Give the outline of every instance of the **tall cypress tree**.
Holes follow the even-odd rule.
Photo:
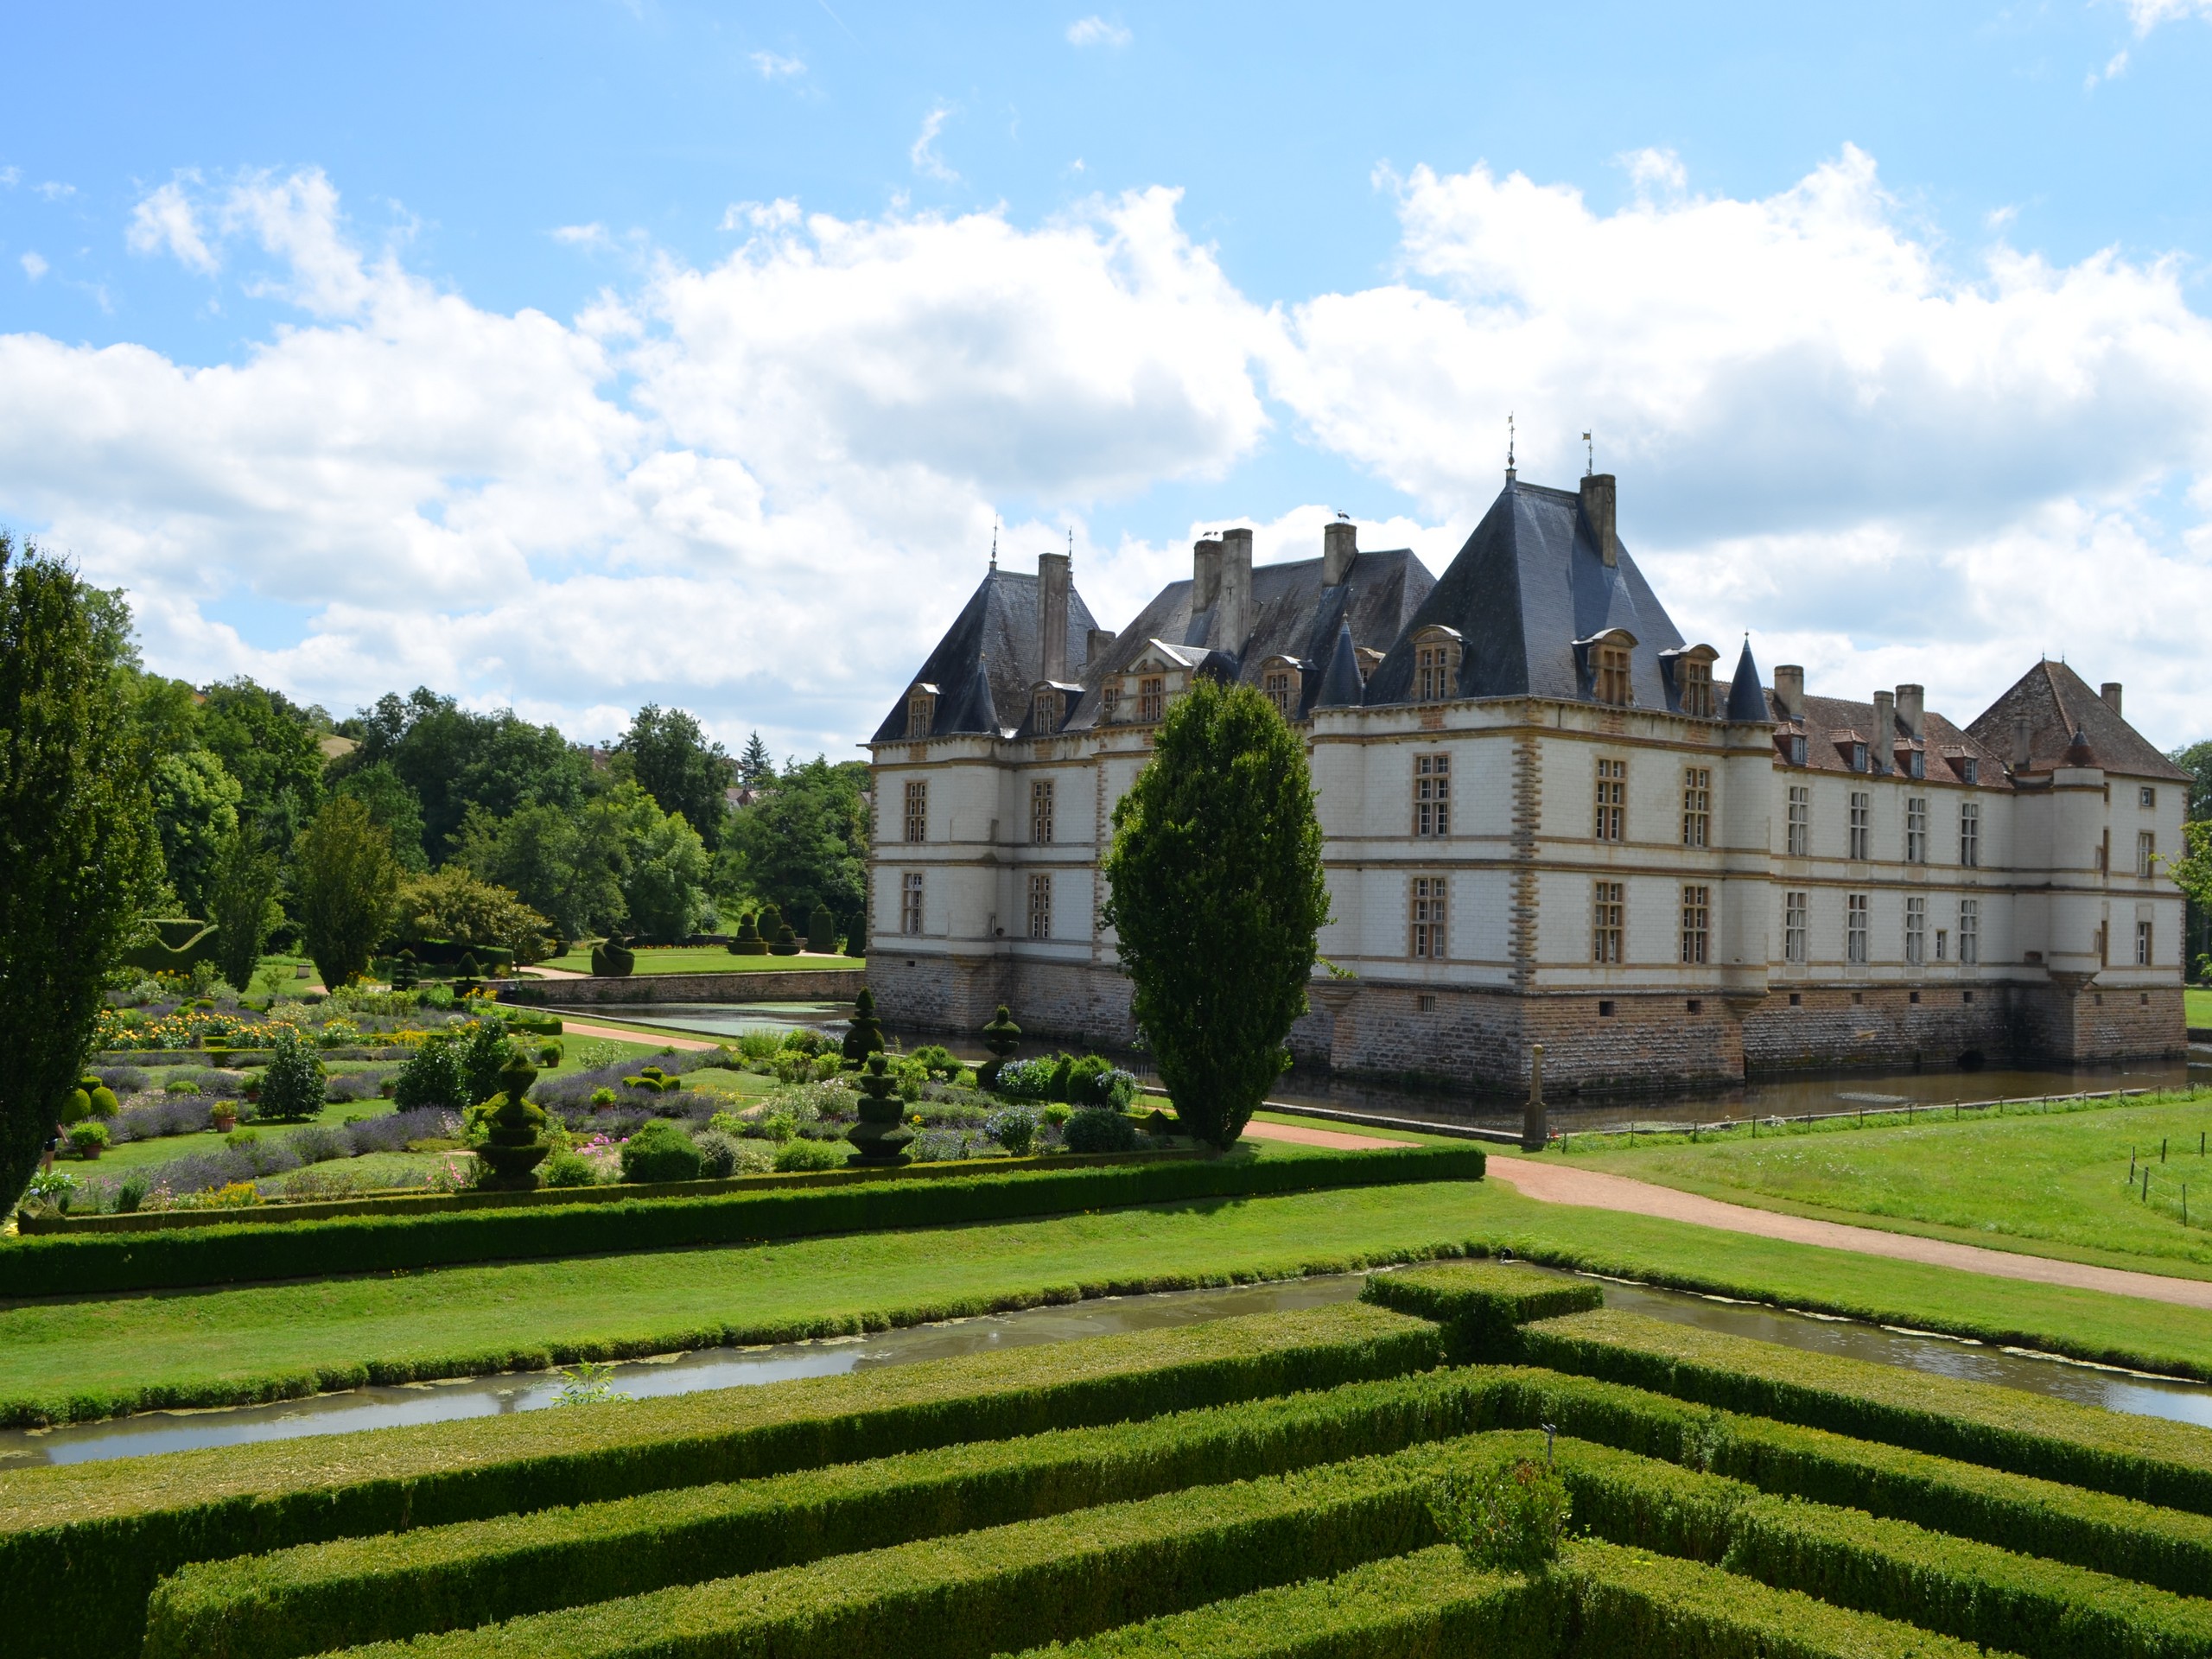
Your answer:
[[[135,747],[115,652],[92,591],[62,563],[0,534],[0,1209],[11,1208],[36,1167],[42,1145],[91,1049],[105,977],[128,940],[143,904],[159,880],[159,852],[144,766]]]
[[[1306,986],[1329,908],[1313,794],[1303,747],[1269,701],[1255,689],[1200,679],[1169,709],[1158,731],[1151,760],[1116,808],[1103,920],[1116,930],[1121,963],[1135,985],[1134,1011],[1183,1122],[1193,1135],[1224,1149],[1232,1144],[1290,1059],[1285,1044],[1293,1021],[1306,1009]]]

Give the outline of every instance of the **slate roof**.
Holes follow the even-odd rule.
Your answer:
[[[1800,721],[1789,721],[1770,691],[1767,701],[1774,720],[1778,749],[1789,759],[1783,740],[1798,734],[1808,740],[1804,770],[1851,772],[1848,746],[1861,741],[1874,747],[1878,724],[1874,704],[1808,695],[1803,698],[1804,712]],[[1983,788],[2008,787],[2000,753],[1929,709],[1923,714],[1923,775],[1942,782],[1964,782],[1964,760],[1977,760],[1977,784]],[[1911,753],[1915,745],[1903,720],[1892,715],[1890,761],[1896,775],[1910,775]]]
[[[1594,702],[1590,677],[1579,660],[1574,643],[1617,627],[1636,638],[1630,666],[1633,699],[1643,709],[1668,709],[1658,654],[1686,643],[1624,545],[1617,544],[1617,566],[1607,568],[1576,493],[1510,480],[1367,683],[1368,705],[1409,702],[1414,690],[1413,631],[1434,623],[1452,627],[1463,636],[1459,696],[1466,697],[1534,696]]]
[[[995,569],[988,574],[909,685],[925,682],[940,689],[931,735],[971,733],[1001,734],[1007,715],[1018,721],[1027,718],[1033,688],[1043,677],[1037,575]],[[1085,680],[1089,632],[1097,625],[1085,603],[1071,582],[1064,624],[1068,632],[1067,671],[1071,680]],[[870,741],[880,743],[906,737],[906,696],[904,690]]]
[[[1345,582],[1332,588],[1322,585],[1323,561],[1318,557],[1253,568],[1253,627],[1243,642],[1220,639],[1219,606],[1192,615],[1191,579],[1166,585],[1120,635],[1103,659],[1081,676],[1087,690],[1066,729],[1085,729],[1096,725],[1100,679],[1125,671],[1156,639],[1168,645],[1226,654],[1210,659],[1209,669],[1243,683],[1258,684],[1268,658],[1285,656],[1302,664],[1300,715],[1311,708],[1341,631],[1349,625],[1354,645],[1385,649],[1398,639],[1413,614],[1435,586],[1435,578],[1409,549],[1357,552]]]
[[[2101,696],[2066,664],[2044,660],[2030,670],[1973,722],[1968,731],[1992,753],[2011,759],[2015,720],[2024,715],[2030,723],[2030,772],[2042,772],[2064,763],[2076,733],[2085,737],[2093,763],[2107,771],[2131,776],[2187,783],[2192,775],[2173,763],[2103,702]]]

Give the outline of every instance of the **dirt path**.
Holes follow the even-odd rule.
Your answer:
[[[1618,1175],[1494,1153],[1488,1163],[1488,1174],[1535,1199],[1685,1222],[1720,1230],[2021,1281],[2108,1293],[2212,1310],[2212,1282],[2024,1255],[1800,1217],[1734,1205]]]
[[[1408,1143],[1343,1132],[1254,1121],[1248,1122],[1243,1132],[1244,1137],[1335,1149],[1352,1150],[1400,1147]]]
[[[720,1046],[712,1041],[589,1024],[563,1017],[563,1035],[601,1038],[670,1048],[683,1052],[706,1052]]]

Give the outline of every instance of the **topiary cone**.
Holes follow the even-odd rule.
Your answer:
[[[854,1016],[841,1045],[842,1056],[849,1065],[857,1067],[864,1065],[869,1054],[884,1052],[886,1046],[881,1025],[875,1014],[875,1002],[871,990],[864,987],[856,997]]]
[[[819,954],[833,954],[836,942],[836,918],[825,905],[817,904],[809,917],[806,945],[809,951]]]
[[[994,1019],[981,1030],[984,1043],[993,1058],[978,1069],[978,1084],[986,1090],[995,1089],[1000,1071],[1018,1048],[1020,1029],[1012,1020],[1007,1004],[998,1006]]]
[[[849,1162],[859,1166],[887,1166],[908,1162],[906,1149],[915,1137],[904,1122],[905,1103],[895,1096],[896,1080],[887,1072],[885,1056],[880,1052],[869,1055],[867,1065],[857,1079],[863,1096],[857,1108],[858,1121],[846,1136],[856,1149]]]
[[[490,1173],[479,1184],[492,1190],[527,1191],[538,1185],[536,1167],[552,1150],[542,1137],[548,1119],[543,1110],[528,1101],[527,1095],[538,1073],[519,1050],[511,1050],[508,1062],[499,1075],[502,1089],[486,1118],[486,1141],[475,1151]]]

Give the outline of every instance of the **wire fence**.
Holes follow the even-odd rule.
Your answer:
[[[2143,1087],[1968,1102],[1924,1103],[1908,1100],[1860,1103],[1844,1110],[1784,1115],[1765,1115],[1702,1122],[1652,1122],[1554,1133],[1550,1138],[1560,1151],[1571,1150],[1572,1141],[1624,1137],[1631,1145],[1636,1137],[1683,1139],[1692,1142],[1745,1130],[1754,1139],[1763,1131],[1777,1132],[1851,1120],[1859,1128],[1938,1120],[1962,1121],[1968,1114],[2050,1111],[2052,1108],[2145,1096],[2159,1091]]]

